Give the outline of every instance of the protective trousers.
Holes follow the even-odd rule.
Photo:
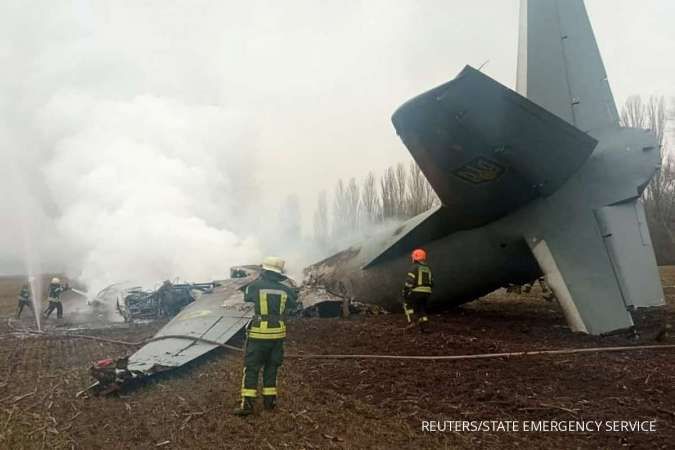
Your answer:
[[[417,292],[410,292],[405,301],[404,307],[409,324],[412,322],[412,316],[414,313],[418,317],[417,321],[420,326],[425,325],[428,320],[426,311],[427,309],[427,304],[430,294]]]
[[[17,316],[16,314],[17,320],[21,315],[24,308],[24,307],[28,307],[32,312],[34,310],[30,301],[25,301],[21,300],[23,301],[19,301],[18,305]]]
[[[48,307],[44,315],[48,318],[55,308],[57,312],[57,318],[62,318],[63,314],[63,308],[60,300],[54,301],[50,299]]]
[[[242,382],[242,398],[253,398],[257,396],[258,381],[260,369],[263,369],[263,384],[262,395],[265,397],[277,397],[277,391],[276,385],[278,368],[282,365],[284,354],[284,339],[259,339],[249,338],[246,345],[245,364]]]

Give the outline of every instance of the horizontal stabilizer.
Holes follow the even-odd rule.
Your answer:
[[[436,239],[444,237],[451,226],[451,219],[447,213],[446,207],[438,206],[409,220],[393,231],[384,241],[380,251],[365,264],[363,268],[367,268],[387,259],[398,256],[411,250],[416,247],[422,246]]]
[[[594,334],[601,334],[633,326],[632,318],[623,299],[621,290],[596,219],[590,210],[583,214],[577,214],[563,226],[555,226],[560,223],[559,217],[532,217],[532,223],[541,223],[543,227],[534,235],[527,237],[527,241],[545,276],[547,282],[554,292],[573,331]],[[565,215],[563,211],[553,212],[553,214]]]
[[[597,209],[596,215],[612,263],[627,307],[639,307],[660,306],[665,304],[663,290],[661,284],[643,205],[638,198]]]
[[[395,128],[454,220],[455,228],[446,232],[476,227],[495,220],[540,196],[550,195],[580,168],[597,144],[595,140],[563,120],[476,70],[467,66],[455,79],[409,101],[397,110],[392,119]]]

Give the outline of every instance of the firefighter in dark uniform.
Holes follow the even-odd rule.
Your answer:
[[[426,263],[427,253],[422,249],[415,249],[410,256],[413,264],[407,274],[403,289],[404,303],[404,310],[409,324],[412,325],[413,315],[417,315],[417,323],[421,332],[428,332],[427,304],[432,292],[433,280],[430,267]]]
[[[63,315],[63,309],[61,301],[61,295],[64,290],[59,279],[55,277],[51,281],[48,288],[48,297],[49,305],[45,313],[45,317],[48,318],[55,308],[57,312],[57,319],[61,319]]]
[[[253,405],[257,394],[259,371],[263,371],[263,383],[262,392],[264,409],[271,410],[275,408],[277,397],[277,372],[283,361],[284,351],[284,340],[286,335],[285,314],[289,311],[295,311],[298,291],[287,282],[287,277],[283,275],[284,261],[276,257],[266,257],[262,265],[263,270],[260,277],[246,287],[244,301],[255,303],[255,315],[249,325],[247,332],[247,341],[245,353],[245,365],[243,373],[240,407],[234,410],[235,415],[245,416],[253,413]]]
[[[25,306],[27,307],[34,313],[32,304],[30,288],[28,283],[24,283],[19,294],[18,299],[17,319],[19,319]]]

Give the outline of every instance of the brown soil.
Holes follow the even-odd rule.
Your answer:
[[[417,361],[350,361],[286,359],[280,381],[280,409],[275,413],[259,412],[243,420],[229,415],[237,400],[242,365],[240,355],[218,350],[190,366],[114,398],[75,398],[75,394],[90,384],[87,369],[94,360],[125,355],[132,349],[124,346],[84,340],[4,336],[0,348],[0,448],[386,448],[614,448],[618,447],[667,448],[675,441],[675,350],[523,357],[445,362]],[[290,323],[287,353],[459,354],[635,344],[624,336],[600,338],[570,334],[557,305],[543,301],[536,290],[529,296],[496,294],[455,311],[432,317],[433,333],[425,336],[405,330],[402,315],[329,319],[300,319]],[[531,433],[519,432],[431,433],[422,431],[422,420],[500,420],[656,420],[656,433]],[[672,298],[668,309],[639,315],[641,343],[650,344],[665,322],[675,322]],[[0,280],[0,333],[8,333],[7,318],[14,313],[18,280]],[[118,339],[137,340],[151,336],[161,324],[131,328],[98,329],[89,333]],[[675,285],[675,267],[663,270],[664,286]],[[31,326],[31,313],[13,326]],[[671,336],[664,343],[675,343]]]

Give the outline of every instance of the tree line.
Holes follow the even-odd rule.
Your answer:
[[[642,198],[657,259],[660,264],[675,264],[675,168],[670,151],[671,143],[668,138],[668,126],[673,117],[666,104],[666,99],[662,96],[652,96],[644,98],[640,96],[630,96],[622,107],[620,118],[622,126],[631,127],[650,130],[657,137],[661,161],[661,168],[654,176],[645,190]]]
[[[362,179],[351,178],[347,181],[339,179],[334,187],[330,209],[327,191],[322,191],[319,195],[313,219],[315,241],[326,243],[333,239],[356,234],[375,225],[394,220],[405,220],[428,210],[439,202],[438,198],[417,164],[412,161],[407,165],[402,163],[389,167],[378,177],[371,171]]]
[[[387,168],[378,178],[372,171],[362,179],[338,180],[333,190],[330,204],[328,192],[322,191],[319,195],[313,219],[314,237],[316,243],[329,247],[328,243],[349,236],[354,236],[375,225],[391,221],[402,221],[426,211],[439,203],[439,199],[416,163],[412,160],[408,165],[401,163]],[[620,121],[622,126],[651,130],[657,138],[661,160],[661,169],[654,176],[645,190],[642,197],[658,262],[662,264],[675,264],[675,165],[669,151],[668,125],[673,122],[673,111],[669,109],[663,96],[630,96],[621,108]]]

